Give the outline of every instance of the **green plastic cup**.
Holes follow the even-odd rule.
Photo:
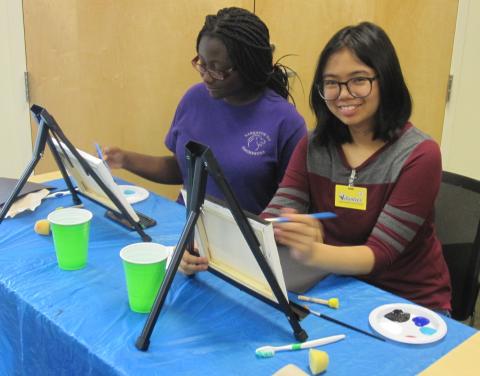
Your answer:
[[[79,208],[65,208],[63,209],[58,209],[50,213],[47,218],[51,226],[53,237],[56,255],[59,267],[64,270],[76,270],[84,268],[86,266],[88,255],[88,248],[90,224],[92,216],[91,212],[87,210]]]
[[[132,244],[125,247],[119,252],[122,259],[125,273],[129,305],[131,310],[140,313],[150,313],[157,294],[165,275],[167,259],[169,255],[169,251],[167,247],[156,243],[145,242]]]

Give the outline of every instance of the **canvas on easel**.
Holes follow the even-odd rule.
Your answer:
[[[269,300],[278,303],[277,299],[240,230],[230,210],[226,207],[224,202],[208,197],[204,202],[195,229],[195,244],[200,256],[208,258],[210,272],[220,273]],[[246,213],[247,219],[254,233],[260,244],[260,250],[275,276],[283,295],[288,301],[288,295],[271,223],[266,222],[256,216]]]
[[[107,208],[113,208],[141,237],[143,241],[151,241],[151,237],[145,233],[143,228],[137,215],[129,205],[111,190],[112,184],[105,180],[106,173],[102,176],[97,169],[86,160],[67,138],[53,117],[43,107],[36,105],[32,105],[31,111],[35,119],[38,123],[39,129],[34,147],[32,159],[15,186],[10,196],[6,201],[0,211],[0,223],[3,221],[9,209],[20,193],[37,164],[43,156],[47,144],[51,151],[68,189],[72,195],[72,199],[75,205],[79,205],[81,202],[79,194]],[[84,190],[76,191],[68,174],[67,169],[71,171],[78,170],[77,177],[88,177],[88,181],[95,182],[97,189],[95,191],[105,199],[102,201],[97,199]],[[105,205],[107,201],[110,205]]]
[[[271,225],[260,224],[256,233],[233,193],[209,147],[190,140],[186,145],[187,172],[186,191],[187,220],[173,253],[170,264],[144,327],[135,344],[138,349],[144,351],[148,349],[151,335],[185,250],[193,251],[193,242],[196,228],[198,238],[204,253],[211,256],[212,267],[209,271],[284,313],[293,330],[295,338],[299,341],[305,341],[308,336],[298,322],[307,314],[306,309],[288,300],[278,257],[268,253],[272,249],[276,252]],[[213,205],[206,200],[206,183],[209,175],[213,179],[225,197],[226,207],[222,209]],[[239,242],[244,241],[243,245],[226,244],[227,241]],[[222,220],[227,220],[228,224],[222,225]],[[228,233],[223,232],[223,228],[228,228]],[[220,231],[215,227],[220,226]]]

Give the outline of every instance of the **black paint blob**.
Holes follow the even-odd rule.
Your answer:
[[[410,314],[399,309],[396,309],[391,312],[385,315],[384,317],[392,321],[396,322],[400,322],[400,323],[408,321],[410,317]]]

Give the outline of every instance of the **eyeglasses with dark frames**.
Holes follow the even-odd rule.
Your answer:
[[[232,66],[231,68],[224,70],[216,70],[210,69],[205,66],[205,64],[200,63],[200,58],[198,55],[192,59],[191,63],[194,69],[198,71],[201,75],[208,73],[213,79],[218,80],[223,80],[227,78],[231,73],[234,69]]]
[[[341,90],[341,86],[344,85],[351,96],[355,98],[364,98],[370,95],[372,88],[372,83],[378,78],[377,76],[371,77],[362,77],[353,77],[346,81],[339,81],[331,79],[325,79],[321,81],[318,85],[317,83],[316,88],[319,94],[324,100],[331,101],[336,100],[340,96]]]

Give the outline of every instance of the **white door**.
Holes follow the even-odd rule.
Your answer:
[[[26,98],[24,82],[24,74],[26,67],[22,3],[22,1],[0,0],[0,177],[10,177],[19,178],[32,156],[31,133],[29,118],[29,105]]]
[[[451,72],[453,76],[450,99],[446,107],[442,141],[443,169],[449,171],[454,172],[480,180],[480,117],[478,111],[478,105],[480,86],[480,74],[478,69],[480,65],[480,44],[478,40],[480,33],[480,0],[460,0],[454,44]]]

